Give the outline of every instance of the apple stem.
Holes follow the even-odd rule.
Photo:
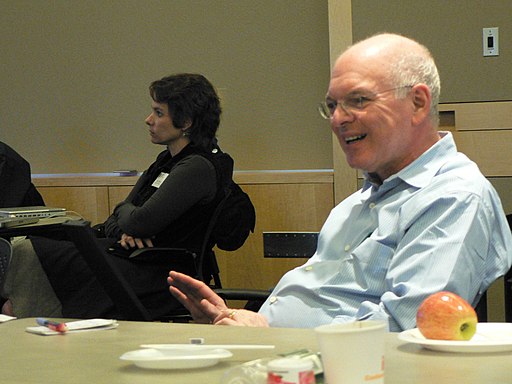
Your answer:
[[[466,323],[465,323],[461,325],[460,329],[462,332],[470,326]]]

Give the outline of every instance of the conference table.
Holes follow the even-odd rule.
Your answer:
[[[0,324],[0,383],[70,383],[149,384],[170,383],[185,384],[220,383],[224,373],[229,369],[248,361],[303,349],[318,350],[317,339],[312,329],[258,328],[151,322],[133,322],[119,321],[116,329],[46,336],[26,332],[26,327],[36,326],[35,318],[9,320]],[[493,384],[512,383],[512,352],[486,353],[450,353],[427,350],[418,345],[400,341],[396,333],[388,333],[386,337],[385,366],[385,383],[390,384],[417,384],[430,383],[441,384],[466,383]],[[233,356],[211,367],[188,369],[153,369],[141,368],[128,361],[121,360],[120,356],[129,351],[140,349],[140,344],[163,344],[190,343],[190,338],[203,338],[206,344],[274,344],[275,350],[233,350]]]

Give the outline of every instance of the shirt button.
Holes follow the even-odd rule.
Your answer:
[[[349,251],[351,248],[351,246],[350,245],[346,245],[344,248],[345,251]]]
[[[270,304],[274,304],[277,300],[277,297],[275,296],[271,296],[269,299]]]
[[[309,271],[313,270],[313,267],[311,266],[307,266],[306,268],[305,266],[305,271]]]
[[[376,204],[373,202],[369,204],[369,208],[371,209],[375,208]]]

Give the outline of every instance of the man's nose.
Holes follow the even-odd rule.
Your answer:
[[[332,114],[331,120],[331,124],[334,126],[338,126],[344,124],[344,123],[352,121],[354,117],[352,112],[340,103],[338,103]]]

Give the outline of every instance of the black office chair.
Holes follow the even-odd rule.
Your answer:
[[[118,270],[111,260],[111,256],[106,254],[105,250],[100,246],[94,233],[90,227],[90,223],[85,221],[71,221],[63,224],[67,237],[73,242],[92,271],[116,307],[122,319],[126,320],[141,321],[149,321],[154,320],[147,310],[140,301],[133,290],[124,277]]]
[[[163,317],[159,318],[152,317],[135,293],[131,286],[112,261],[112,256],[107,253],[95,236],[95,232],[87,221],[70,221],[63,224],[64,229],[69,240],[73,242],[101,285],[116,307],[120,315],[120,319],[136,321],[164,321],[185,322],[192,319],[185,308],[178,309]],[[151,259],[151,262],[162,264],[162,270],[176,270],[206,282],[214,289],[221,286],[218,269],[213,270],[212,276],[204,276],[203,271],[203,264],[207,262],[216,266],[216,262],[209,260],[202,260],[202,258],[215,259],[213,251],[204,253],[202,257],[185,249],[179,248],[143,248],[136,257],[142,257],[146,260]]]
[[[106,252],[97,240],[98,230],[90,228],[90,223],[86,221],[72,221],[62,224],[68,239],[73,242],[101,285],[116,307],[123,320],[147,321],[160,320],[164,321],[185,322],[191,320],[189,312],[183,307],[174,311],[162,318],[153,318],[136,295],[133,289],[111,260],[112,256]],[[218,267],[211,238],[215,225],[224,205],[228,199],[228,193],[216,207],[206,229],[200,253],[196,254],[182,248],[160,248],[150,247],[137,250],[135,257],[139,257],[161,265],[163,270],[173,270],[187,274],[206,283],[213,289],[218,289],[222,288]]]
[[[478,303],[475,307],[475,311],[479,322],[487,322],[488,320],[487,298],[487,293],[485,292],[481,297]]]
[[[505,315],[505,321],[508,322],[512,322],[512,268],[511,268],[504,277],[504,293]]]

